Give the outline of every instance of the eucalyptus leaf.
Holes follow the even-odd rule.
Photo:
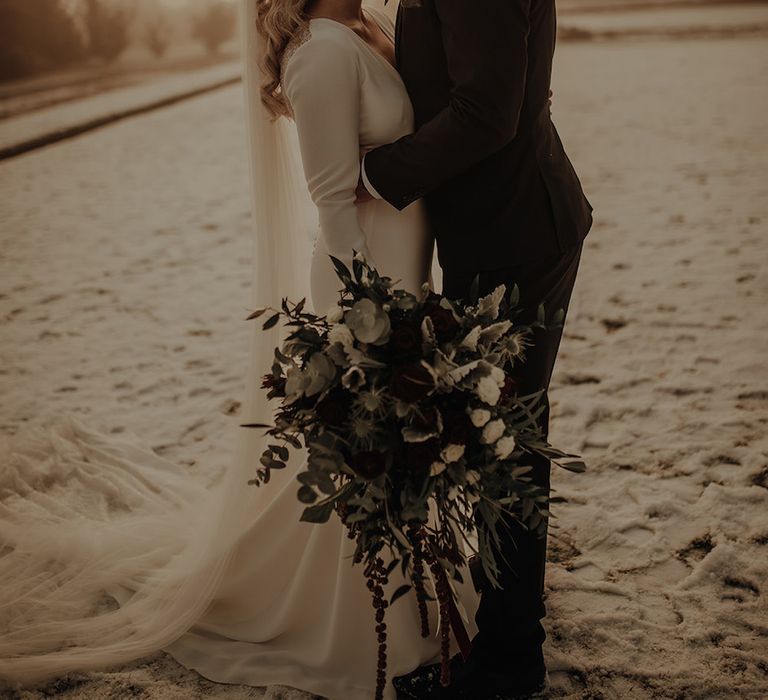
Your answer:
[[[304,485],[299,490],[297,496],[299,501],[307,505],[314,504],[317,500],[317,495],[311,487]]]
[[[409,585],[402,585],[394,592],[389,602],[390,607],[398,600],[402,597],[409,593],[412,587]]]
[[[326,474],[321,472],[322,473],[317,474],[317,485],[321,492],[326,495],[332,495],[337,491],[336,485],[332,479]]]
[[[566,469],[575,473],[584,473],[587,469],[587,465],[582,461],[572,461],[568,462],[564,462],[558,464],[562,467]]]
[[[301,521],[304,522],[316,524],[322,524],[328,522],[334,510],[334,506],[333,502],[328,502],[311,506],[305,509],[301,517]]]
[[[264,315],[268,310],[267,308],[263,308],[255,311],[248,316],[246,320],[248,320],[248,321],[257,319]]]
[[[265,332],[276,326],[280,319],[280,315],[281,314],[277,313],[272,316],[263,324],[262,328]]]

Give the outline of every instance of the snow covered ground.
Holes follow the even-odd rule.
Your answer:
[[[723,5],[707,5],[692,7],[671,6],[667,8],[657,8],[653,11],[639,8],[612,12],[573,10],[569,12],[560,12],[560,26],[567,29],[578,28],[593,32],[617,31],[622,33],[655,30],[661,31],[680,30],[689,32],[706,29],[734,30],[757,26],[765,27],[768,22],[768,5],[756,3],[740,3],[733,2]]]
[[[584,476],[557,471],[553,485],[570,503],[557,506],[550,555],[546,652],[556,699],[768,698],[768,367],[768,140],[764,132],[768,101],[768,47],[763,40],[732,39],[680,43],[648,42],[561,45],[555,72],[554,117],[595,208],[596,224],[587,244],[555,381],[553,441],[585,455],[591,468]],[[0,394],[0,426],[8,437],[71,412],[93,429],[126,434],[196,472],[212,473],[226,461],[229,445],[221,441],[242,392],[249,326],[244,322],[249,296],[249,202],[240,88],[233,86],[0,164]],[[54,696],[74,700],[117,698],[254,698],[306,700],[299,692],[216,686],[160,655],[122,669],[70,676],[40,689],[7,694],[9,698],[28,700]]]
[[[126,112],[138,110],[159,102],[235,80],[240,76],[241,68],[239,59],[191,71],[185,74],[169,74],[157,76],[144,83],[100,91],[81,99],[65,100],[52,106],[0,120],[0,152],[45,136],[72,129],[95,120],[110,119]]]

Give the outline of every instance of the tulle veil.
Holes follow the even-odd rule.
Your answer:
[[[263,332],[254,325],[242,413],[231,425],[232,456],[214,487],[196,481],[186,470],[132,440],[103,435],[71,417],[44,428],[26,430],[0,446],[0,681],[10,685],[35,683],[73,671],[101,668],[135,660],[168,646],[196,623],[213,599],[239,539],[270,492],[247,485],[264,447],[262,432],[239,427],[241,422],[269,422],[271,411],[260,388],[260,378],[271,366],[273,348],[280,342],[279,329]],[[288,120],[270,121],[260,102],[255,0],[240,0],[240,33],[243,61],[243,89],[248,122],[253,214],[253,276],[251,308],[277,304],[284,295],[297,300],[309,296],[309,259],[318,216],[309,198],[303,176],[295,131]],[[241,309],[243,299],[232,300]]]

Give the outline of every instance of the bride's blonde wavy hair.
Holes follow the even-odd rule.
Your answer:
[[[266,79],[261,87],[261,101],[270,114],[275,118],[282,116],[291,117],[291,110],[281,90],[281,66],[286,49],[291,39],[305,29],[308,25],[308,19],[305,13],[306,0],[255,0],[257,8],[258,25],[257,29],[264,42],[259,65]]]

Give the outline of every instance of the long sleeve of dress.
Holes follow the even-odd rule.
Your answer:
[[[360,172],[359,130],[360,126],[360,81],[356,54],[340,42],[318,37],[300,47],[288,61],[283,74],[283,89],[291,107],[298,132],[304,171],[311,196],[319,211],[321,233],[330,254],[349,263],[353,249],[369,257],[365,234],[360,226],[355,201]]]

